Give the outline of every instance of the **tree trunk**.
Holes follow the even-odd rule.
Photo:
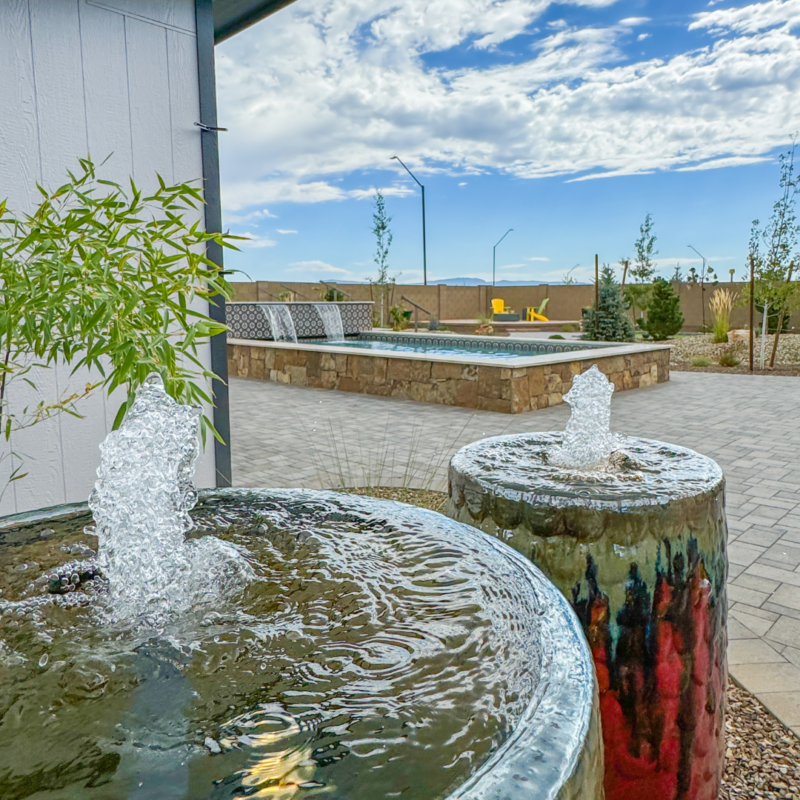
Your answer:
[[[776,332],[770,359],[769,366],[770,368],[774,368],[778,347],[779,339],[783,325],[785,314],[785,310],[782,306],[778,319]],[[786,281],[787,287],[791,280],[794,267],[794,262],[789,267]]]

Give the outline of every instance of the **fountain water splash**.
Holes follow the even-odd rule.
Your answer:
[[[288,305],[284,304],[275,305],[270,304],[259,306],[267,319],[272,335],[273,341],[290,341],[297,343],[298,339],[293,319]]]
[[[595,469],[607,467],[610,457],[618,447],[618,437],[610,432],[610,405],[614,386],[594,364],[590,369],[573,379],[572,389],[563,397],[571,407],[571,415],[566,426],[562,445],[552,448],[548,454],[548,461],[556,466],[567,469]]]
[[[199,409],[179,404],[167,395],[160,376],[152,373],[137,391],[136,399],[119,429],[110,433],[100,448],[102,457],[97,481],[89,502],[95,521],[95,534],[98,538],[98,564],[109,585],[109,612],[114,619],[140,618],[144,623],[158,625],[168,616],[208,602],[216,602],[242,587],[254,575],[241,550],[212,536],[186,541],[185,536],[194,526],[189,514],[198,496],[191,481],[198,452]]]
[[[335,303],[318,303],[315,307],[321,319],[328,341],[335,342],[339,342],[344,341],[344,332],[341,311],[340,307]]]

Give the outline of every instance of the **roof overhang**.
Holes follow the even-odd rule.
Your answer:
[[[290,4],[294,0],[213,0],[214,29],[215,43],[219,43],[241,31],[273,13]]]

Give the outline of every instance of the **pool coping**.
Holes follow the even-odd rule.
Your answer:
[[[486,358],[477,358],[472,355],[445,355],[420,352],[403,352],[384,350],[371,350],[331,344],[228,338],[228,345],[237,346],[261,347],[267,349],[296,350],[344,355],[355,355],[371,357],[499,367],[514,369],[575,361],[584,361],[600,357],[622,356],[664,350],[671,350],[671,346],[662,344],[640,344],[608,345],[597,343],[588,343],[588,347],[559,353],[514,357],[493,360]],[[487,336],[459,335],[459,338],[486,341]],[[431,333],[402,332],[411,337],[430,337]],[[503,337],[503,343],[508,343],[511,337]],[[521,343],[530,344],[530,340],[520,339]]]

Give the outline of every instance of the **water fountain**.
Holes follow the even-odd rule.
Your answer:
[[[195,491],[190,481],[197,449],[197,411],[173,403],[156,376],[148,378],[120,429],[106,439],[91,504],[94,526],[87,505],[61,507],[0,519],[0,797],[197,799],[252,796],[294,800],[321,797],[380,800],[401,794],[421,800],[559,799],[601,800],[602,790],[601,740],[591,654],[570,605],[534,565],[505,545],[446,517],[404,505],[327,492],[254,490]]]
[[[340,342],[344,340],[344,331],[341,310],[338,304],[334,303],[318,303],[315,307],[321,319],[328,341],[335,342]]]
[[[723,474],[716,462],[687,449],[656,441],[611,434],[609,428],[612,387],[595,367],[575,378],[566,399],[573,409],[565,433],[535,433],[488,438],[461,449],[451,461],[448,515],[501,538],[538,565],[571,601],[589,642],[598,676],[606,762],[605,790],[608,800],[652,797],[661,800],[712,800],[717,797],[724,759],[724,711],[726,699],[726,529]]]
[[[298,339],[294,323],[289,306],[285,304],[264,304],[259,306],[266,317],[269,324],[272,337],[274,341],[289,341],[297,343]]]

